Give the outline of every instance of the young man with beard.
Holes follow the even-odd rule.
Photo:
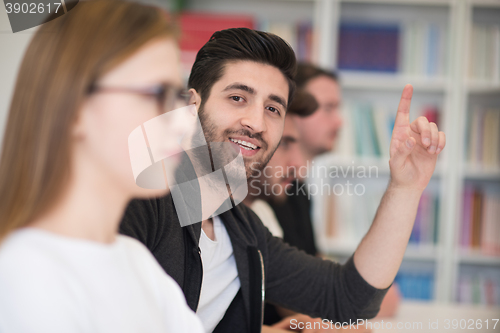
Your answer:
[[[443,148],[445,143],[444,134],[419,118],[410,125],[409,114],[412,86],[406,86],[403,92],[391,146],[391,180],[371,229],[354,254],[343,266],[338,264],[305,254],[273,237],[254,213],[241,204],[214,218],[181,228],[171,196],[149,200],[132,202],[126,211],[120,231],[137,238],[148,247],[164,269],[179,283],[191,308],[196,310],[208,332],[260,332],[262,323],[262,308],[264,299],[302,313],[335,321],[348,322],[375,316],[387,289],[391,285],[400,265],[411,231],[420,197],[434,170],[437,155],[426,148],[431,144]],[[281,138],[287,106],[293,96],[294,86],[295,57],[292,49],[280,38],[271,34],[241,28],[217,31],[198,53],[188,83],[193,95],[192,100],[199,112],[207,142],[232,142],[240,148],[244,157],[247,176],[252,174],[251,164],[259,163],[263,168],[277,147]]]

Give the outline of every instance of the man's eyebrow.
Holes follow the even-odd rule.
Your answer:
[[[247,92],[251,94],[255,94],[255,89],[245,84],[239,83],[234,83],[229,85],[222,91],[234,90],[232,89],[242,90]]]
[[[269,100],[270,99],[280,104],[286,109],[287,107],[287,105],[284,99],[277,95],[272,94],[269,96]]]
[[[289,143],[293,143],[298,141],[297,138],[292,136],[287,135],[282,137],[282,141]]]

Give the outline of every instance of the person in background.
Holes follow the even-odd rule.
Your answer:
[[[293,192],[289,192],[293,187],[296,180],[298,170],[306,164],[300,145],[300,138],[296,122],[298,118],[310,117],[318,109],[318,104],[313,96],[307,92],[299,89],[287,111],[282,137],[279,145],[273,156],[264,169],[260,171],[258,177],[249,179],[249,194],[243,202],[254,211],[264,224],[275,237],[283,238],[284,232],[291,232],[288,228],[291,222],[300,223],[300,217],[281,225],[269,203],[277,204],[284,203]],[[316,322],[321,324],[321,318],[313,318],[266,302],[265,307],[263,333],[285,332],[289,330],[291,319],[303,323],[304,328],[308,322],[312,325]],[[310,330],[305,329],[301,331],[310,333],[332,331],[324,329]],[[309,222],[309,226],[312,236],[312,226]]]
[[[118,234],[118,225],[127,203],[134,197],[148,197],[166,194],[167,190],[145,190],[135,184],[128,149],[128,135],[146,121],[185,103],[178,98],[182,89],[175,29],[162,11],[153,7],[113,0],[80,1],[71,11],[40,26],[28,47],[21,65],[9,113],[0,166],[0,332],[90,333],[103,332],[203,332],[201,322],[187,305],[179,286],[165,273],[145,246],[135,239]],[[162,147],[167,150],[176,148],[181,123],[169,123]],[[166,164],[166,172],[173,172],[174,165]]]
[[[302,90],[298,90],[286,113],[285,122],[282,136],[278,147],[272,157],[263,170],[259,170],[258,177],[249,178],[249,193],[243,202],[255,212],[275,237],[283,238],[284,234],[284,229],[280,224],[268,202],[284,203],[287,199],[287,191],[296,179],[296,172],[301,166],[305,165],[305,161],[299,141],[300,140],[295,119],[302,117],[307,117],[314,113],[318,107],[318,104],[312,95]]]
[[[294,121],[305,161],[304,166],[309,162],[309,166],[315,157],[334,150],[336,141],[343,124],[340,108],[342,101],[341,90],[337,73],[322,69],[312,64],[299,62],[296,79],[297,87],[312,95],[319,105],[317,111],[307,117],[295,117]],[[278,200],[270,198],[269,202],[283,231],[284,241],[303,250],[307,253],[314,255],[319,255],[315,241],[312,222],[310,197],[301,177],[305,173],[297,172],[297,179],[289,190],[290,195]],[[393,316],[396,312],[401,298],[396,283],[389,290],[382,303],[378,317],[384,317]]]
[[[340,112],[341,92],[336,73],[326,71],[308,63],[299,63],[295,80],[297,87],[312,95],[318,104],[318,110],[308,117],[298,117],[294,119],[300,141],[305,162],[303,166],[305,168],[307,161],[312,161],[316,156],[332,150],[335,140],[342,125],[342,120]],[[311,216],[311,204],[302,178],[306,172],[296,172],[296,178],[293,182],[286,200],[269,200],[284,233],[284,241],[312,255],[318,255]]]

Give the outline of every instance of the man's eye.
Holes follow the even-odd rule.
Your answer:
[[[269,110],[274,113],[280,114],[280,111],[277,109],[273,107],[268,107],[268,111]]]
[[[231,96],[230,98],[235,101],[238,102],[242,101],[243,99],[242,97],[238,96]]]

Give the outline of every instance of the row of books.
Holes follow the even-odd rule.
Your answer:
[[[446,61],[448,45],[447,30],[445,25],[418,21],[401,24],[391,24],[393,25],[368,23],[345,22],[340,25],[338,52],[338,69],[345,70],[366,71],[392,73],[399,73],[410,76],[430,77],[431,78],[442,77],[446,76]]]
[[[500,109],[489,108],[485,108],[477,106],[468,114],[468,128],[467,141],[465,146],[467,150],[466,155],[466,160],[471,167],[475,168],[500,169],[500,136],[499,132],[500,124]]]
[[[409,76],[417,76],[433,78],[441,78],[447,76],[448,38],[448,33],[445,25],[418,21],[419,22],[410,22],[403,25],[402,47],[401,68],[402,73]]]
[[[359,243],[370,227],[383,194],[378,191],[370,191],[360,196],[341,195],[331,194],[324,196],[325,204],[325,234],[328,239],[332,240],[332,243],[341,244],[345,244],[351,247]],[[363,206],[363,210],[358,208]]]
[[[362,196],[350,195],[339,195],[331,194],[325,197],[326,216],[325,233],[326,237],[332,240],[332,243],[356,245],[359,243],[370,227],[381,199],[383,192],[373,191],[367,190]],[[425,190],[419,203],[415,222],[410,239],[410,244],[421,245],[433,245],[438,242],[439,216],[439,197],[435,192]],[[363,206],[363,210],[358,208]]]
[[[387,25],[359,23],[355,23],[350,22],[340,24],[338,51],[338,69],[344,70],[373,71],[395,73],[398,69],[400,31],[398,25]]]
[[[432,273],[424,273],[410,272],[400,271],[395,278],[395,282],[397,283],[403,298],[408,299],[429,300],[433,300],[434,288],[434,277]]]
[[[411,244],[438,244],[439,216],[439,196],[434,193],[426,191],[422,195],[418,206],[416,218],[409,242]]]
[[[388,25],[346,22],[341,24],[339,33],[338,56],[338,68],[342,70],[350,70],[398,73],[414,76],[440,77],[445,76],[447,40],[447,32],[444,26],[422,22],[406,23],[402,25]],[[180,43],[181,51],[181,60],[186,73],[190,70],[197,51],[204,45],[215,31],[235,27],[247,27],[275,33],[287,41],[295,51],[298,59],[304,61],[313,61],[313,27],[311,21],[291,22],[269,21],[257,21],[254,17],[247,15],[229,15],[185,12],[180,15],[179,21],[182,33]]]
[[[474,24],[471,31],[469,48],[470,52],[469,61],[469,77],[472,79],[484,81],[492,81],[498,83],[500,80],[500,25]]]
[[[258,29],[276,34],[288,42],[295,52],[297,59],[301,61],[312,62],[313,60],[313,33],[312,22],[308,21],[292,23],[285,22],[261,21],[257,25]]]
[[[375,157],[387,159],[389,158],[390,143],[395,120],[396,112],[380,105],[375,105],[367,103],[353,103],[345,102],[343,109],[343,126],[340,133],[339,141],[335,148],[337,154],[345,156],[360,156]],[[415,112],[417,116],[423,115],[430,121],[434,122],[439,126],[439,111],[437,107],[432,105],[423,107]]]
[[[462,214],[460,244],[463,249],[479,249],[483,254],[492,255],[500,255],[500,193],[498,192],[483,190],[475,187],[471,184],[466,184],[464,188],[463,199],[463,209]]]
[[[491,274],[485,274],[483,271],[482,275],[474,274],[462,274],[459,278],[457,296],[457,301],[461,303],[486,305],[491,306],[500,306],[500,282],[498,278],[498,272]],[[493,274],[496,274],[496,279]]]
[[[289,43],[294,50],[298,59],[302,61],[312,61],[313,55],[312,56],[313,35],[312,22],[308,21],[291,23],[287,22],[263,21],[257,21],[253,16],[247,15],[237,15],[213,14],[190,12],[183,12],[179,18],[179,24],[181,28],[181,37],[180,41],[181,55],[181,62],[185,73],[189,73],[198,51],[209,39],[214,32],[219,30],[238,27],[244,27],[266,31],[273,33],[281,37]]]

